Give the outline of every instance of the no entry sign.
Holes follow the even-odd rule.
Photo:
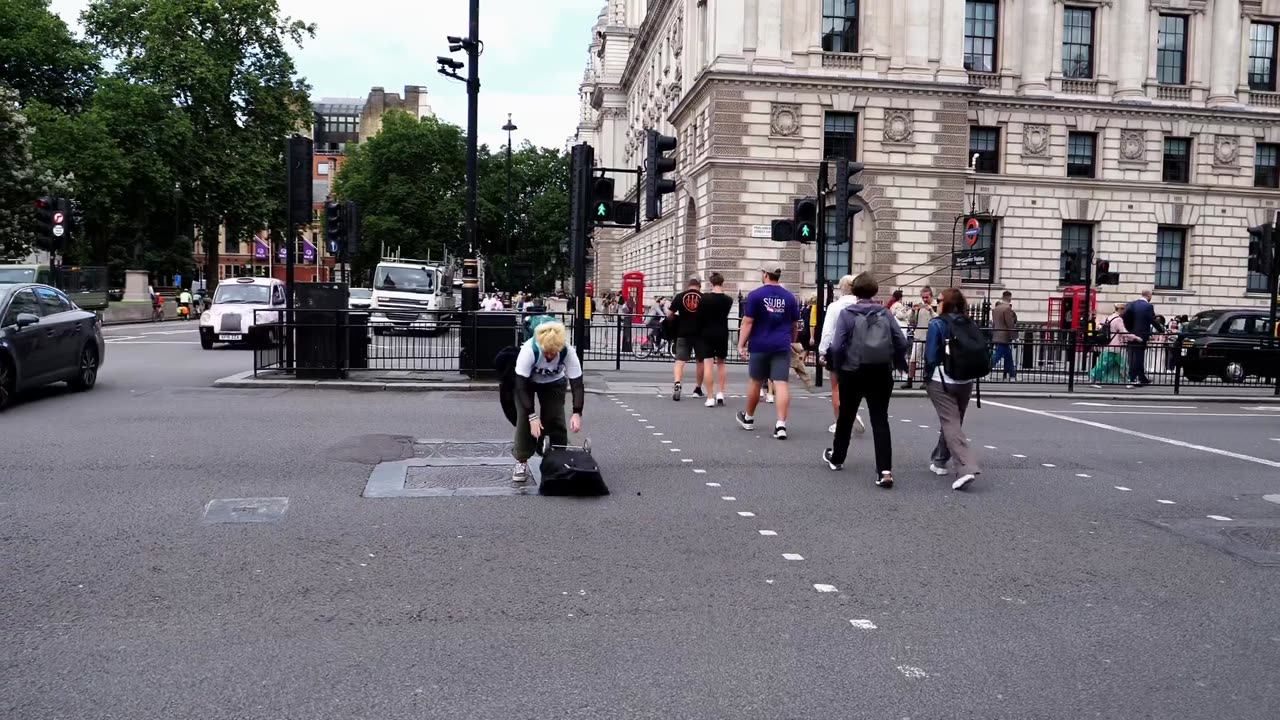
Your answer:
[[[965,231],[964,233],[967,244],[972,247],[977,243],[981,231],[979,219],[975,218],[969,218],[966,223]]]

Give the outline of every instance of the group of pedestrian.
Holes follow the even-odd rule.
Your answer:
[[[1099,337],[1103,347],[1090,373],[1093,388],[1101,388],[1104,383],[1127,383],[1128,389],[1135,389],[1152,383],[1146,372],[1146,353],[1153,334],[1163,332],[1163,324],[1151,302],[1152,291],[1144,290],[1138,298],[1128,303],[1115,303],[1113,312],[1098,326]]]

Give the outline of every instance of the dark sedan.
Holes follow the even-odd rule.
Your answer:
[[[62,292],[47,285],[21,283],[0,285],[0,411],[11,404],[21,391],[56,382],[66,382],[75,390],[89,390],[95,386],[105,351],[99,318],[93,313],[80,309]]]
[[[1271,344],[1272,329],[1266,312],[1258,309],[1220,309],[1203,311],[1194,316],[1179,329],[1178,346],[1181,354],[1180,363],[1184,376],[1190,381],[1198,382],[1210,377],[1218,377],[1229,383],[1243,382],[1250,377],[1273,379],[1280,371],[1280,349]]]

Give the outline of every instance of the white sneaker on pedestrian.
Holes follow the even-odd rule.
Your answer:
[[[745,430],[750,431],[754,431],[754,418],[746,416],[745,412],[741,411],[738,411],[735,418],[738,424]]]
[[[785,440],[788,438],[786,425],[780,423],[774,426],[773,437],[780,440]]]
[[[771,393],[766,394],[765,402],[768,404],[775,404],[775,396]]]
[[[519,462],[514,467],[512,475],[512,484],[515,486],[524,486],[528,484],[529,480],[529,473],[528,464],[523,462]]]
[[[723,393],[716,393],[715,398],[715,404],[718,406],[725,406],[725,397]]]
[[[1129,384],[1125,387],[1128,389],[1137,389],[1139,386],[1135,384]]]
[[[822,457],[831,471],[838,471],[842,469],[842,464],[834,463],[831,459],[833,455],[833,449],[830,448],[823,450]]]
[[[837,427],[837,423],[833,423],[828,427],[829,433],[834,434],[836,431]]]
[[[976,478],[975,474],[970,473],[963,475],[956,480],[952,485],[952,490],[962,490]]]
[[[943,476],[947,475],[949,471],[943,466],[939,466],[933,463],[930,463],[929,470],[936,475]]]
[[[866,427],[864,422],[859,414],[855,415],[854,427],[854,431],[859,434],[864,434],[866,431]]]
[[[716,402],[715,398],[711,397],[707,397],[704,403],[705,407],[716,407]]]

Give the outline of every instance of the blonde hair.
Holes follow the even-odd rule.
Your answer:
[[[842,277],[839,282],[839,288],[842,294],[849,295],[852,291],[855,276],[851,274]]]
[[[567,335],[565,325],[557,320],[540,324],[534,331],[537,346],[542,352],[556,354],[562,351],[567,346]]]
[[[1114,310],[1117,312],[1122,312],[1127,306],[1127,304],[1123,302],[1118,302],[1114,304]]]

